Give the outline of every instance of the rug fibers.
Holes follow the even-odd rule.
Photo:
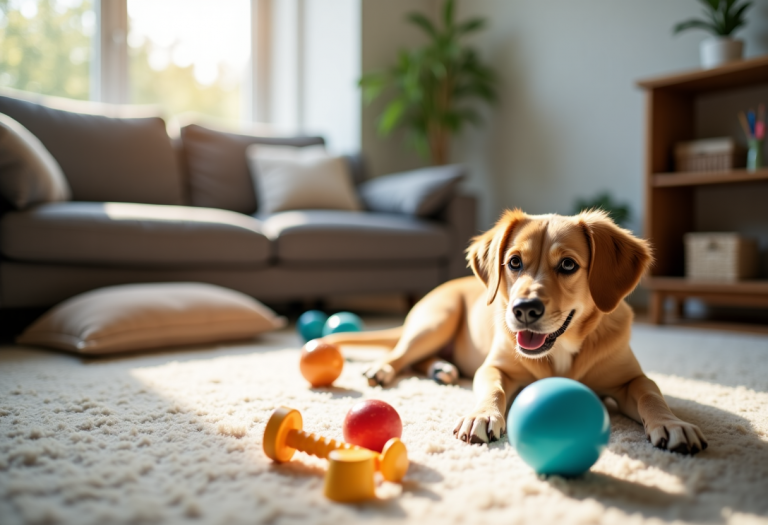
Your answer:
[[[310,390],[296,367],[300,342],[291,330],[268,334],[255,342],[97,360],[14,346],[0,348],[0,522],[4,524],[142,524],[165,523],[224,524],[331,524],[395,522],[423,523],[588,524],[697,523],[768,524],[768,337],[665,327],[634,326],[633,347],[647,373],[658,382],[674,412],[702,427],[711,448],[693,458],[654,449],[647,441],[640,425],[613,413],[610,445],[587,476],[576,480],[537,477],[504,440],[488,446],[469,446],[454,439],[451,432],[455,420],[474,406],[470,383],[444,387],[419,377],[405,377],[391,388],[369,388],[361,375],[366,360],[377,355],[375,350],[353,351],[335,388]],[[344,414],[357,400],[380,398],[396,407],[404,422],[403,436],[413,463],[403,485],[381,484],[377,501],[356,505],[334,504],[322,496],[324,462],[300,453],[286,465],[273,465],[262,453],[262,432],[270,412],[281,403],[301,410],[306,430],[341,439]]]

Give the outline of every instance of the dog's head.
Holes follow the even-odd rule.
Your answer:
[[[519,210],[506,211],[492,229],[473,239],[467,258],[474,272],[486,285],[488,304],[500,299],[504,307],[504,325],[516,336],[518,352],[529,357],[543,357],[553,348],[556,339],[577,323],[583,326],[598,312],[610,313],[632,291],[651,262],[651,253],[647,242],[636,238],[628,231],[620,228],[602,211],[588,211],[575,216],[543,215],[528,215]]]

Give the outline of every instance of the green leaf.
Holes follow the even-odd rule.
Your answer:
[[[438,35],[437,31],[435,27],[432,23],[426,16],[421,13],[415,12],[407,14],[406,19],[415,25],[421,28],[430,36],[434,39],[436,39]]]
[[[738,28],[742,27],[746,23],[743,17],[744,12],[750,7],[752,6],[752,2],[746,2],[746,3],[738,7],[736,11],[729,20],[726,28],[727,32],[726,34],[729,35],[733,34]]]
[[[720,3],[720,0],[699,0],[705,7],[707,9],[713,11],[717,11]]]
[[[475,18],[470,20],[459,25],[456,32],[461,35],[484,29],[486,25],[485,19],[479,18]]]
[[[717,27],[712,24],[712,23],[700,20],[694,19],[682,22],[675,25],[673,29],[673,33],[676,34],[689,29],[701,29],[709,32],[713,34],[717,35],[718,33]]]
[[[404,100],[398,98],[390,102],[385,109],[380,118],[378,124],[379,133],[386,136],[394,130],[400,123],[405,111],[406,103]]]
[[[387,73],[375,72],[364,75],[359,79],[358,84],[363,89],[363,96],[365,104],[369,104],[374,100],[379,97],[386,88],[389,82]]]
[[[407,133],[406,137],[408,145],[416,151],[422,158],[429,158],[430,150],[428,139],[426,133],[414,128]]]
[[[443,19],[446,29],[450,30],[453,28],[454,8],[454,0],[446,0],[443,11]]]

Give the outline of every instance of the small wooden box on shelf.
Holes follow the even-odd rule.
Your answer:
[[[646,201],[644,233],[654,246],[655,263],[644,283],[651,293],[649,313],[650,321],[659,325],[663,320],[665,299],[670,298],[676,302],[678,312],[682,311],[682,302],[689,298],[697,298],[711,304],[747,307],[768,307],[768,279],[721,283],[691,280],[684,278],[684,234],[697,231],[697,192],[716,186],[725,188],[737,185],[760,184],[768,188],[768,169],[764,168],[752,171],[737,169],[719,172],[673,172],[673,154],[675,144],[705,137],[697,136],[697,122],[703,99],[719,93],[725,94],[751,88],[766,86],[764,97],[768,98],[768,56],[732,63],[715,69],[695,71],[682,74],[638,81],[638,85],[646,91],[646,142],[645,181]],[[768,232],[768,202],[759,227],[761,232]]]

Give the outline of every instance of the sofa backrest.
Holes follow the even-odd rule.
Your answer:
[[[73,201],[109,201],[154,204],[183,204],[183,184],[177,160],[163,119],[158,117],[138,118],[117,118],[101,114],[83,113],[64,110],[6,95],[0,93],[0,110],[23,125],[39,139],[60,165],[71,187]]]

